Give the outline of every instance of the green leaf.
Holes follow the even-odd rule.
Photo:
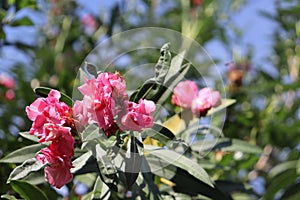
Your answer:
[[[163,86],[164,81],[169,69],[169,65],[171,56],[171,54],[169,51],[169,43],[165,43],[162,47],[160,51],[161,55],[156,65],[155,66],[155,78],[147,79],[149,80],[145,81],[143,85],[132,93],[130,97],[130,100],[137,103],[140,99],[147,99],[156,102],[161,95],[167,88]]]
[[[169,79],[175,76],[181,71],[182,65],[186,51],[185,50],[183,51],[178,54],[173,58],[172,58],[171,62],[170,67],[166,76],[165,79],[164,83],[166,83],[170,80]]]
[[[80,156],[73,161],[72,163],[74,167],[75,168],[71,168],[71,173],[74,173],[83,168],[86,164],[89,159],[92,156],[91,151],[90,153],[89,151],[85,153]]]
[[[209,116],[214,114],[222,110],[231,105],[235,103],[237,101],[234,99],[222,99],[221,102],[221,104],[217,107],[211,109],[207,112],[206,116]]]
[[[125,163],[125,173],[127,188],[130,188],[135,182],[138,177],[139,173],[141,169],[142,160],[142,156],[139,154],[138,147],[136,140],[134,136],[131,136],[131,138],[128,142],[130,143],[130,147],[127,151],[126,155],[124,159]]]
[[[45,183],[45,173],[43,169],[44,168],[42,168],[37,171],[33,171],[26,176],[27,177],[25,177],[21,179],[31,184],[36,185]]]
[[[169,70],[170,64],[171,54],[169,50],[169,43],[167,43],[163,45],[160,50],[161,55],[155,67],[155,81],[159,84],[163,84]]]
[[[289,184],[294,183],[297,177],[297,174],[295,169],[289,169],[284,172],[285,173],[280,173],[279,175],[275,176],[267,187],[267,189],[265,195],[262,197],[265,199],[274,199],[274,197],[281,189],[286,188]]]
[[[142,137],[144,137],[145,139],[145,135],[157,140],[163,144],[167,145],[170,142],[176,139],[175,135],[167,128],[160,124],[156,123],[154,123],[154,124],[151,128],[146,130],[142,133]]]
[[[13,180],[18,180],[23,178],[29,174],[29,173],[40,170],[44,165],[39,161],[38,161],[34,158],[27,160],[20,165],[15,168],[11,173],[7,181],[7,182],[11,182]]]
[[[53,89],[45,87],[44,87],[38,87],[34,89],[34,92],[38,95],[43,97],[47,97],[49,92]],[[60,91],[61,96],[60,101],[64,102],[65,103],[69,106],[72,107],[73,103],[73,100],[65,94],[61,92]]]
[[[203,152],[219,150],[226,151],[241,151],[241,152],[258,154],[262,153],[262,149],[258,146],[249,143],[241,140],[236,139],[224,138],[218,138],[220,139],[207,140],[199,141],[194,143],[190,146],[194,151]]]
[[[26,17],[23,18],[15,20],[12,20],[9,24],[12,26],[32,26],[34,25],[30,18]]]
[[[102,182],[100,177],[98,175],[97,178],[94,184],[93,190],[87,194],[82,197],[82,200],[88,200],[95,199],[108,200],[110,196],[110,188],[108,187]]]
[[[45,193],[37,187],[28,183],[24,181],[13,181],[10,183],[13,189],[23,198],[27,200],[37,200],[35,199],[42,200],[46,200],[48,199]]]
[[[176,170],[176,166],[170,164],[169,162],[162,159],[151,154],[148,154],[145,156],[146,160],[142,165],[143,169],[142,170],[147,172],[150,171],[154,174],[161,177],[168,179],[170,179],[175,176]],[[149,169],[144,167],[144,163],[146,163],[146,161],[149,165]]]
[[[296,200],[298,200],[300,195],[300,183],[295,183],[297,184],[294,184],[288,187],[282,196],[281,199]]]
[[[94,64],[89,63],[86,61],[85,60],[83,67],[82,65],[81,69],[89,79],[93,78],[97,78],[98,74],[96,66],[92,65]]]
[[[136,103],[141,99],[145,99],[145,98],[151,91],[152,90],[157,87],[158,87],[157,83],[152,79],[148,79],[150,80],[145,81],[143,85],[133,92],[130,97],[130,101],[132,101]]]
[[[1,195],[2,200],[3,199],[12,200],[17,200],[17,198],[16,197],[12,195],[4,194],[5,195]]]
[[[98,176],[95,182],[92,194],[92,199],[100,199],[101,197],[101,193],[103,185],[103,182],[102,182],[100,177]]]
[[[144,155],[142,158],[143,159],[142,162],[141,169],[143,180],[147,185],[149,190],[149,195],[153,194],[153,199],[157,200],[160,199],[161,199],[160,192],[157,185],[155,184],[155,180],[154,176],[152,172],[153,169],[149,164]],[[163,169],[161,168],[159,167],[159,169]]]
[[[214,188],[213,183],[209,176],[203,168],[194,161],[189,159],[183,155],[171,150],[148,146],[145,146],[145,151],[146,151],[150,154],[166,161],[171,165],[172,165],[176,166],[185,170],[190,174],[201,181],[210,186]]]
[[[96,139],[97,138],[99,138],[99,127],[97,125],[93,124],[89,125],[88,125],[80,135],[81,137],[82,142],[84,142]]]
[[[103,182],[112,190],[117,191],[117,185],[116,187],[117,177],[117,171],[116,167],[112,161],[112,158],[113,160],[111,153],[113,152],[109,152],[103,149],[97,141],[92,140],[87,142],[86,143],[85,147],[92,153],[93,157],[95,157],[96,158],[99,170],[100,176]]]
[[[177,73],[178,74],[173,75],[172,77],[168,77],[168,79],[166,79],[166,83],[163,85],[165,86],[157,96],[160,98],[157,101],[157,103],[162,105],[166,102],[169,97],[173,92],[173,90],[179,82],[183,80],[185,75],[187,74],[190,68],[191,64],[190,63],[186,63],[188,64],[183,65]]]
[[[21,163],[31,158],[34,158],[36,155],[41,149],[42,148],[46,146],[43,144],[35,144],[33,145],[27,146],[17,150],[13,152],[12,152],[0,160],[0,163]]]
[[[21,132],[18,134],[25,138],[32,141],[37,142],[39,141],[37,140],[39,140],[37,136],[33,135],[28,132]]]
[[[76,174],[75,179],[81,183],[82,183],[88,187],[89,188],[91,188],[94,184],[95,181],[98,176],[97,173],[93,172],[94,173],[87,173],[79,175],[77,175]]]
[[[287,170],[292,169],[296,169],[297,165],[297,162],[299,161],[287,161],[282,163],[281,163],[277,165],[273,168],[271,169],[269,173],[268,173],[270,178],[273,178],[279,174],[285,172]]]

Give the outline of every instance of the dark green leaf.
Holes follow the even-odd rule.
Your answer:
[[[288,169],[290,170],[286,170],[285,172],[278,175],[274,177],[270,183],[267,188],[267,190],[264,196],[264,199],[274,199],[274,197],[282,188],[286,188],[289,184],[294,183],[297,176],[296,170],[294,169]]]
[[[144,180],[148,186],[149,190],[149,193],[153,195],[153,199],[156,200],[161,199],[160,196],[160,192],[157,185],[155,184],[154,179],[153,181],[155,175],[150,171],[153,169],[149,164],[145,157],[143,157],[141,168],[142,175]],[[160,166],[159,169],[161,169]]]
[[[297,184],[294,184],[288,187],[282,196],[281,199],[296,200],[298,200],[300,195],[300,183],[295,183]]]
[[[24,181],[13,181],[10,183],[13,189],[23,198],[27,200],[46,200],[48,199],[45,193],[39,189],[39,188]]]
[[[33,158],[36,156],[37,152],[39,152],[41,149],[42,148],[46,146],[42,144],[35,144],[33,145],[27,146],[17,150],[13,152],[12,152],[0,160],[0,163],[21,163],[28,159]]]
[[[151,138],[155,139],[161,142],[161,143],[166,145],[167,144],[176,139],[175,135],[167,128],[160,124],[156,123],[154,123],[154,124],[151,128],[146,130],[142,133],[142,137],[146,137],[147,136]]]
[[[40,170],[44,165],[39,161],[38,161],[34,158],[27,160],[20,165],[15,168],[11,173],[9,177],[7,182],[11,182],[13,180],[18,180],[23,178],[29,174],[29,173]]]
[[[230,196],[225,194],[217,188],[217,187],[206,184],[190,174],[189,172],[180,168],[176,169],[175,176],[170,180],[176,185],[173,187],[175,192],[187,194],[190,196],[196,196],[200,194],[208,197],[212,199],[216,199],[229,200],[231,199]]]
[[[130,149],[127,150],[126,157],[124,158],[125,164],[125,173],[127,188],[130,188],[135,182],[138,177],[139,173],[141,169],[142,160],[142,156],[139,153],[138,146],[136,142],[136,140],[134,136],[131,136],[131,139],[127,142],[130,142]]]
[[[45,87],[44,87],[38,87],[34,89],[34,92],[38,95],[42,97],[47,97],[49,92],[53,89]],[[65,94],[61,92],[60,91],[61,96],[60,101],[64,102],[65,103],[69,106],[72,107],[73,103],[73,100]]]
[[[12,26],[30,26],[34,25],[30,18],[26,17],[23,18],[11,21],[9,24]]]

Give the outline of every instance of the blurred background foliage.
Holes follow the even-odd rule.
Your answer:
[[[242,56],[232,53],[232,42],[243,38],[244,32],[232,22],[231,17],[249,4],[249,1],[233,0],[228,1],[198,0],[119,0],[109,1],[95,0],[88,2],[81,0],[74,1],[44,0],[1,0],[0,5],[0,73],[13,78],[15,83],[13,89],[15,94],[14,98],[4,98],[7,89],[3,84],[0,88],[0,158],[12,151],[31,143],[18,136],[19,131],[29,130],[31,124],[25,114],[25,106],[30,104],[36,97],[31,89],[40,86],[46,86],[58,89],[71,96],[75,77],[79,67],[89,52],[100,42],[116,33],[135,28],[153,26],[166,28],[178,31],[194,39],[204,46],[212,40],[218,40],[233,55],[231,60],[215,60],[218,66],[222,66],[228,96],[237,100],[236,104],[227,109],[227,116],[223,131],[226,137],[242,139],[263,148],[265,152],[261,155],[238,152],[213,151],[206,156],[216,165],[207,169],[209,175],[236,199],[244,198],[249,199],[297,199],[300,195],[300,100],[299,96],[300,40],[300,0],[274,0],[275,14],[262,11],[252,14],[262,16],[277,24],[277,28],[268,39],[273,41],[272,55],[266,58],[272,65],[275,75],[263,70],[265,63],[258,63],[252,60],[256,53],[250,47],[242,50],[248,52]],[[6,183],[9,174],[16,165],[10,164],[0,164],[0,194],[13,193],[12,189]],[[80,192],[70,191],[69,197],[80,196]]]

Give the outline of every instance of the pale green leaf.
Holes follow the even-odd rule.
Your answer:
[[[33,135],[28,132],[21,132],[18,134],[25,138],[32,141],[37,142],[39,141],[37,140],[39,140],[37,136]]]
[[[231,105],[235,103],[237,101],[234,99],[221,99],[221,103],[218,107],[212,108],[207,112],[206,116],[209,116],[214,114],[222,110]]]
[[[21,163],[31,158],[34,158],[36,155],[41,149],[42,148],[46,146],[42,144],[35,144],[33,145],[27,146],[12,152],[0,160],[0,163]]]
[[[89,158],[92,156],[91,151],[90,153],[89,151],[85,153],[80,156],[73,161],[72,163],[74,167],[75,168],[71,168],[71,173],[74,173],[81,169],[83,167],[84,167]]]
[[[176,166],[185,170],[193,176],[203,182],[212,187],[214,187],[212,181],[206,171],[198,164],[194,161],[189,159],[183,155],[171,150],[164,149],[160,148],[154,148],[149,146],[145,146],[145,151],[150,154],[166,161],[171,165],[172,165]]]
[[[9,177],[7,182],[9,182],[13,180],[18,180],[23,178],[29,174],[29,173],[40,170],[44,165],[39,161],[38,161],[34,158],[30,158],[32,159],[27,160],[20,165],[15,168],[11,173]]]

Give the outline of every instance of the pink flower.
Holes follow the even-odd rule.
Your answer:
[[[126,88],[125,81],[118,72],[114,73],[100,73],[96,79],[85,79],[85,83],[77,89],[84,95],[83,102],[76,102],[74,106],[75,118],[79,121],[84,124],[90,124],[95,123],[104,130],[107,136],[111,134],[111,130],[115,129],[115,117],[118,117],[124,109],[124,101],[128,100],[128,96],[126,92]]]
[[[5,94],[5,98],[10,101],[14,99],[15,98],[15,94],[13,90],[11,89],[10,89],[6,91]]]
[[[47,148],[41,150],[42,154],[37,155],[37,160],[41,161],[44,164],[50,164],[45,169],[46,180],[52,185],[58,188],[71,181],[73,176],[70,172],[70,168],[72,167],[71,159],[74,154],[74,144],[75,142],[71,132],[75,130],[74,123],[72,116],[72,110],[66,103],[58,101],[61,96],[59,92],[55,90],[51,90],[49,93],[47,98],[39,98],[32,103],[31,105],[26,107],[26,111],[29,119],[33,121],[30,133],[35,135],[39,138],[39,142],[51,142]]]
[[[57,90],[51,90],[47,98],[39,98],[32,103],[31,105],[26,107],[26,111],[29,119],[33,121],[32,126],[30,130],[30,133],[35,135],[39,137],[43,142],[45,138],[49,138],[49,134],[54,134],[59,133],[58,129],[63,129],[63,126],[70,120],[72,113],[71,108],[63,102],[59,102],[60,94]],[[54,135],[50,137],[50,138],[59,137]],[[57,127],[57,125],[62,127]]]
[[[52,185],[58,188],[60,188],[64,185],[72,180],[73,176],[69,170],[73,167],[71,161],[70,157],[62,154],[55,154],[58,153],[54,151],[49,148],[45,148],[40,151],[44,154],[40,154],[37,156],[37,160],[38,160],[44,164],[49,164],[49,166],[45,167],[45,175],[46,181],[50,183]]]
[[[197,97],[198,89],[198,88],[195,82],[188,80],[186,81],[180,82],[174,89],[172,99],[172,103],[185,109],[191,108],[193,100]]]
[[[84,101],[75,101],[75,103],[73,107],[73,114],[74,118],[78,120],[78,121],[82,126],[86,126],[88,123],[88,118],[89,120],[88,114],[88,110],[85,105]]]
[[[208,110],[219,105],[220,103],[220,94],[218,91],[214,91],[213,89],[207,87],[200,90],[197,96],[198,97],[194,99],[192,105],[192,111],[193,113],[201,116],[205,115]]]
[[[155,109],[156,107],[153,101],[145,100],[141,99],[138,104],[128,101],[127,104],[127,113],[121,118],[122,129],[127,130],[137,131],[141,131],[143,127],[144,128],[149,128],[153,126],[153,118],[151,114]]]
[[[13,78],[9,76],[4,74],[0,74],[0,85],[2,85],[7,88],[10,89],[14,87],[15,83],[14,84],[14,80]]]

